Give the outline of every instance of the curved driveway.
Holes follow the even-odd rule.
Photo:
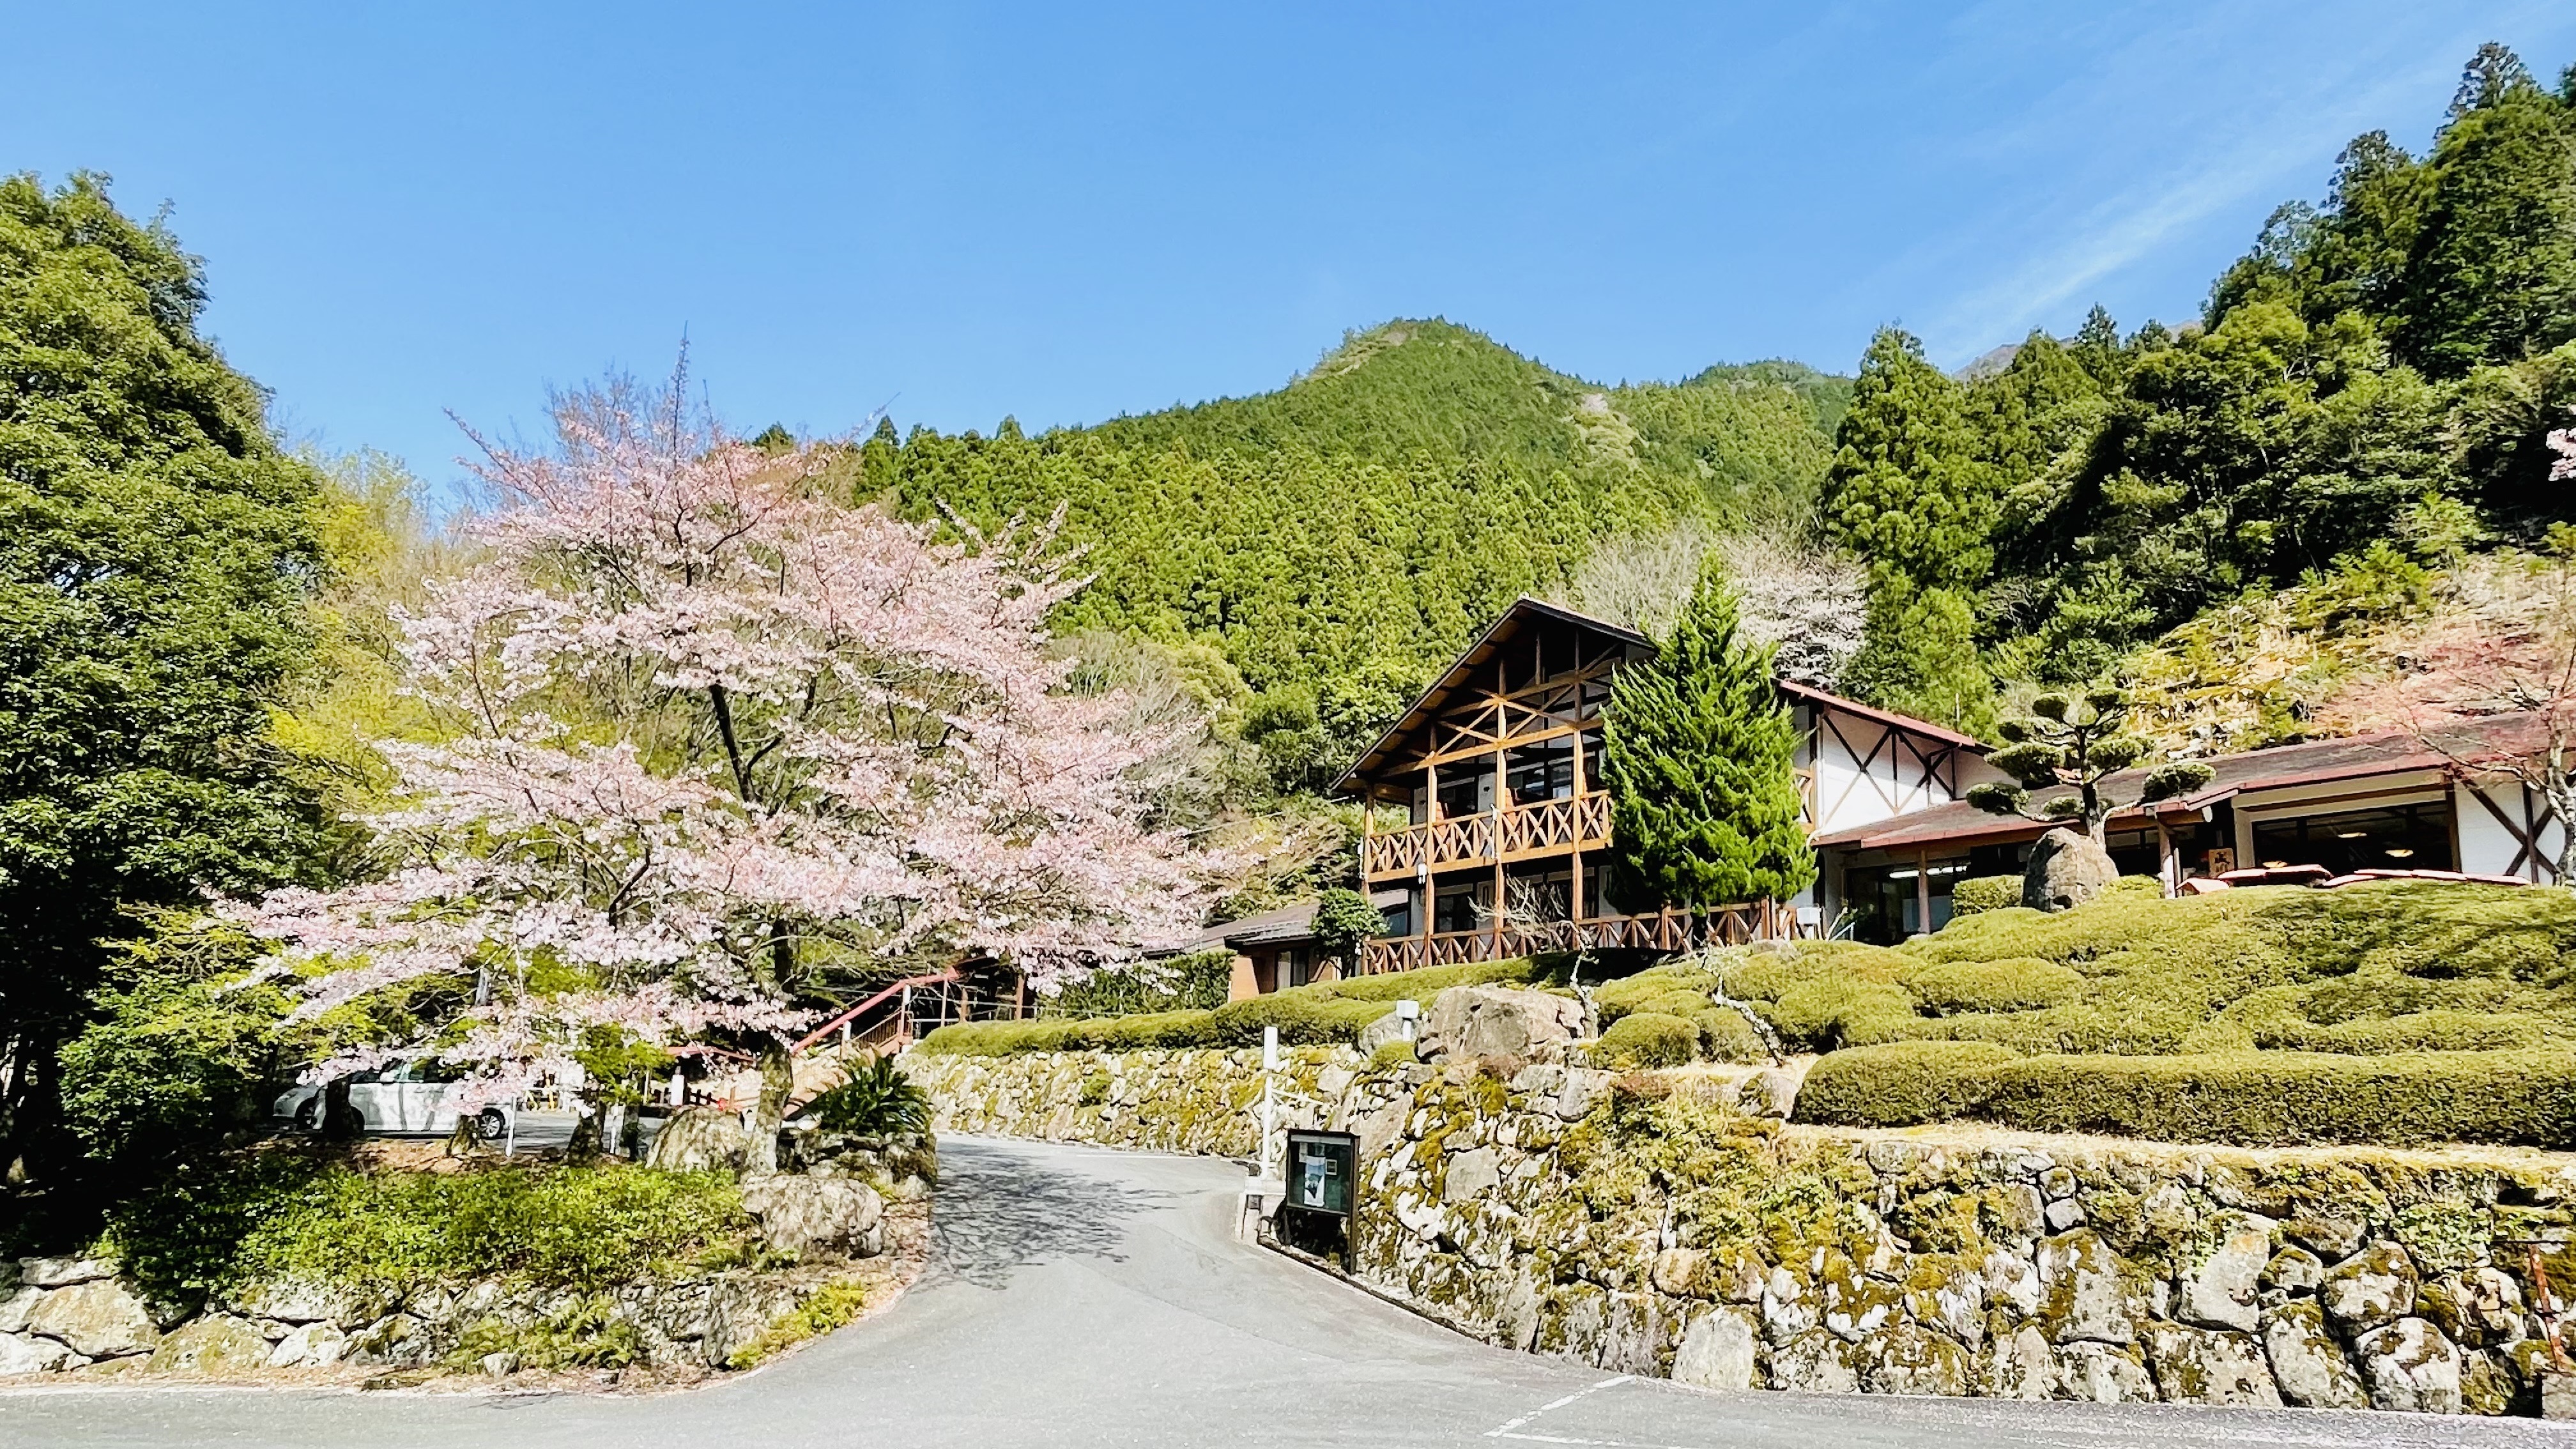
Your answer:
[[[1711,1395],[1476,1345],[1229,1235],[1240,1170],[1224,1162],[986,1140],[945,1141],[939,1259],[901,1304],[768,1368],[694,1393],[650,1397],[60,1388],[0,1392],[0,1446],[251,1446],[536,1449],[559,1445],[804,1449],[808,1446],[1428,1446],[1572,1445],[1619,1449],[1766,1449],[1770,1446],[2296,1446],[2576,1445],[2576,1434],[2555,1425],[2350,1413],[2233,1411],[1847,1396]]]

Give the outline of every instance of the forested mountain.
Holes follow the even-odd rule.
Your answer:
[[[2415,157],[2374,131],[2345,149],[2322,204],[2292,203],[2276,211],[2251,252],[2217,279],[2199,320],[2175,331],[2151,324],[2124,338],[2100,310],[2072,339],[2033,334],[2004,364],[1963,383],[1930,367],[1910,336],[1883,332],[1865,357],[1822,505],[1826,529],[1870,566],[1869,639],[1845,683],[1880,702],[1977,727],[1988,717],[1997,681],[2073,682],[2135,667],[2137,652],[2215,608],[2237,609],[2287,587],[2341,596],[2336,626],[2421,605],[2433,576],[2481,540],[2532,540],[2576,510],[2566,487],[2549,483],[2546,437],[2576,402],[2576,68],[2545,89],[2508,50],[2488,45],[2473,58],[2427,156]]]
[[[1383,722],[1480,626],[1517,594],[1554,588],[1607,536],[1662,531],[1690,519],[1715,524],[1811,514],[1850,384],[1789,363],[1713,368],[1681,384],[1599,386],[1554,371],[1446,321],[1399,321],[1353,336],[1309,372],[1274,392],[1027,436],[1006,420],[992,437],[884,427],[862,450],[865,493],[891,494],[911,517],[945,508],[982,527],[1066,508],[1063,542],[1084,548],[1097,578],[1065,623],[1137,631],[1170,644],[1209,643],[1256,693],[1254,724],[1308,737],[1316,779]]]

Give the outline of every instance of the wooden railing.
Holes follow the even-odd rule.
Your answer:
[[[1371,974],[1574,950],[1631,950],[1675,954],[1709,946],[1815,936],[1816,928],[1803,923],[1795,909],[1766,901],[1711,907],[1701,911],[1667,910],[1653,914],[1601,916],[1572,921],[1491,927],[1480,930],[1377,939],[1362,946],[1360,973]]]
[[[1488,813],[1442,819],[1367,839],[1362,870],[1371,878],[1416,874],[1421,867],[1509,858],[1543,850],[1607,845],[1611,828],[1609,795],[1597,792],[1568,798],[1541,801]]]

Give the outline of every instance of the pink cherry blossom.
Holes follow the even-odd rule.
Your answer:
[[[274,947],[269,972],[295,976],[309,1017],[384,990],[443,976],[480,1002],[438,1029],[440,1055],[479,1070],[478,1101],[564,1071],[597,1028],[668,1047],[715,1035],[776,1050],[812,1018],[835,979],[989,955],[1048,988],[1187,934],[1235,862],[1151,821],[1145,771],[1188,732],[1127,727],[1125,701],[1068,688],[1073,661],[1049,657],[1048,615],[1083,585],[1052,551],[1052,527],[983,535],[954,521],[926,526],[832,496],[830,448],[780,454],[597,407],[560,410],[561,448],[545,455],[490,448],[479,472],[499,502],[472,527],[487,557],[398,620],[406,686],[440,725],[435,742],[381,740],[400,802],[369,822],[387,866],[378,877],[329,892],[282,890],[236,912]],[[350,1052],[325,1073],[371,1066],[381,1052]]]

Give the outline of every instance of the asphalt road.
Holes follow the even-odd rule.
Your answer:
[[[2112,1446],[2576,1446],[2576,1432],[2559,1425],[2354,1413],[2272,1412],[1779,1394],[1712,1395],[1489,1348],[1460,1338],[1278,1256],[1233,1241],[1230,1231],[1239,1171],[1223,1162],[954,1138],[945,1142],[939,1261],[901,1304],[762,1371],[692,1393],[652,1397],[56,1388],[0,1392],[0,1446],[444,1446],[502,1449],[571,1445],[803,1449],[807,1446],[1453,1446],[1572,1445],[1611,1449],[1769,1449],[1774,1446],[2108,1449]]]

